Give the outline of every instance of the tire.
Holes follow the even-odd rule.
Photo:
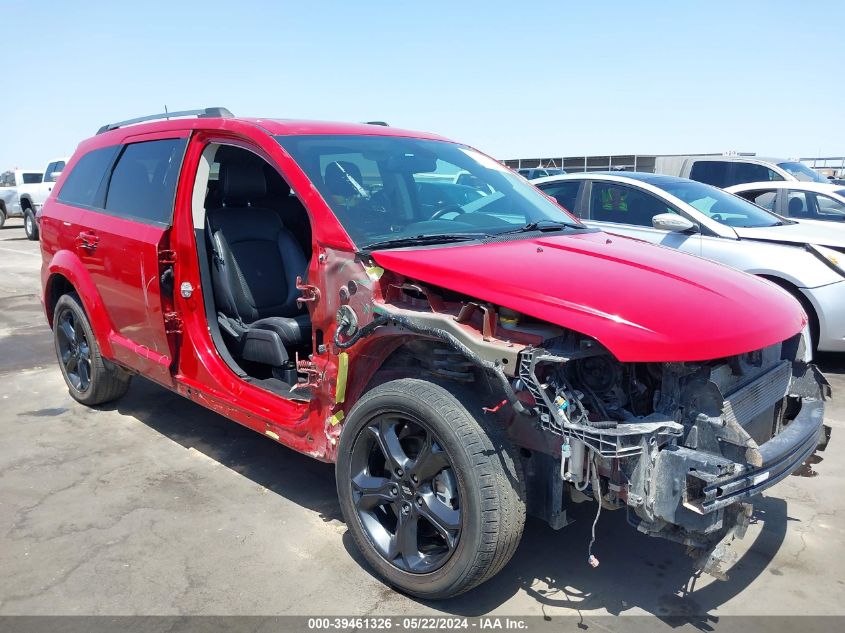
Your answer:
[[[53,329],[54,344],[61,370],[71,396],[80,403],[90,406],[100,405],[117,399],[124,395],[129,387],[131,376],[121,369],[103,359],[87,317],[79,299],[75,292],[60,297],[54,310]]]
[[[340,437],[336,474],[340,504],[347,525],[359,550],[382,579],[398,590],[423,599],[440,599],[458,595],[488,580],[502,569],[519,545],[525,522],[525,489],[521,461],[494,416],[483,415],[471,392],[414,378],[405,378],[380,384],[364,395],[351,410]],[[393,466],[403,461],[404,468],[395,473]]]
[[[39,229],[33,212],[28,206],[24,211],[24,226],[26,237],[32,241],[37,241],[39,238]]]
[[[0,227],[1,229],[4,225],[7,217],[5,211],[1,206],[0,209]]]

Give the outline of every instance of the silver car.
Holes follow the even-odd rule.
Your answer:
[[[809,317],[813,339],[820,351],[845,351],[845,227],[829,223],[801,223],[779,216],[745,200],[715,187],[687,179],[646,173],[625,172],[575,174],[537,179],[533,183],[586,223],[606,231],[640,239],[711,259],[768,279],[788,291],[802,303]]]

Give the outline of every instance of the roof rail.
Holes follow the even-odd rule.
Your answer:
[[[389,127],[389,123],[382,121],[367,121],[364,123],[371,125],[375,125]]]
[[[230,118],[234,116],[227,108],[221,107],[209,107],[202,109],[167,112],[140,117],[104,125],[96,132],[99,134],[112,130],[138,123],[156,120],[194,116],[198,118]]]

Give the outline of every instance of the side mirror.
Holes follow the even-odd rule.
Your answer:
[[[699,227],[688,219],[678,214],[670,213],[656,214],[652,219],[652,224],[655,229],[684,233],[685,232],[697,232]]]

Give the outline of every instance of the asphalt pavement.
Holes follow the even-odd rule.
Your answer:
[[[65,390],[39,299],[39,244],[26,240],[20,220],[10,220],[0,232],[0,615],[277,615],[482,614],[591,617],[606,614],[677,616],[705,630],[724,615],[845,615],[845,498],[840,487],[845,481],[845,355],[824,356],[818,361],[835,390],[826,415],[834,434],[821,460],[769,490],[755,505],[753,523],[738,547],[741,557],[726,582],[697,576],[681,546],[642,535],[628,526],[623,512],[602,512],[593,550],[602,563],[595,570],[587,564],[587,546],[595,507],[585,503],[571,510],[576,523],[556,532],[537,520],[529,520],[521,546],[509,565],[491,581],[456,599],[426,604],[385,588],[355,550],[339,511],[332,468],[295,452],[138,377],[126,397],[114,404],[93,409],[76,404]]]

